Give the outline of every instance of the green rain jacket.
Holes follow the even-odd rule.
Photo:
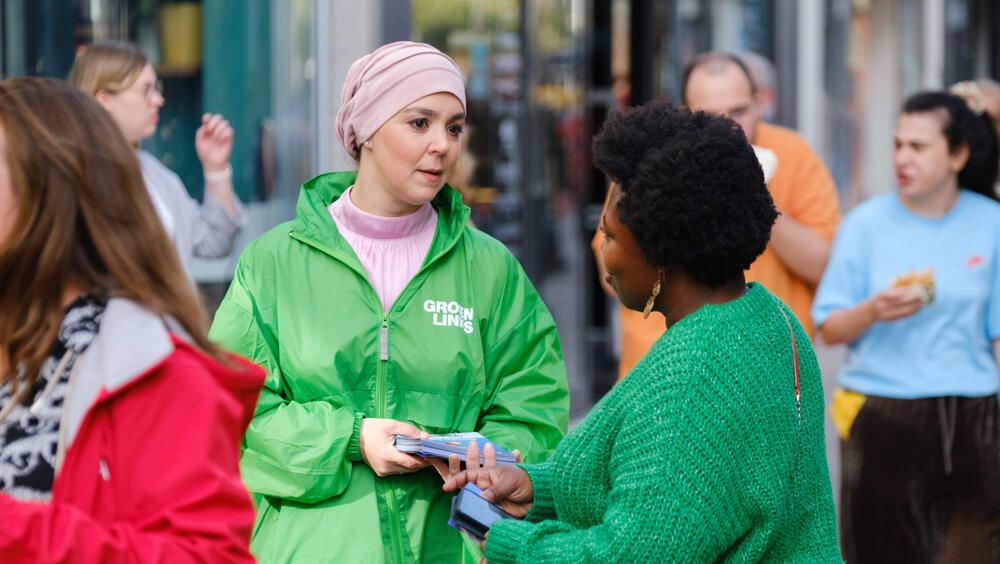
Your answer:
[[[363,416],[406,421],[432,434],[477,430],[506,449],[520,449],[526,463],[545,461],[567,429],[569,400],[564,363],[554,320],[514,257],[500,242],[467,225],[469,211],[456,191],[446,186],[433,202],[439,222],[426,260],[387,313],[351,247],[340,235],[326,207],[354,182],[355,172],[319,175],[302,186],[295,219],[275,228],[254,241],[241,256],[234,279],[216,315],[210,335],[215,341],[263,366],[269,372],[255,414],[244,439],[240,472],[259,505],[251,548],[261,562],[458,562],[471,556],[460,532],[447,525],[452,494],[441,491],[442,480],[431,466],[415,473],[379,478],[360,459],[358,430]]]

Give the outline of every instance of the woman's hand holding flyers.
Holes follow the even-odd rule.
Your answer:
[[[394,446],[395,436],[400,435],[424,439],[429,438],[429,434],[409,424],[391,419],[366,418],[362,420],[360,429],[359,444],[363,461],[380,477],[416,471],[429,465],[425,459],[401,452]]]

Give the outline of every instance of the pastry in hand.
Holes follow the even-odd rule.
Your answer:
[[[892,287],[901,287],[914,286],[922,292],[923,303],[928,304],[932,302],[934,297],[934,273],[933,268],[927,268],[919,272],[912,271],[896,276],[892,283]]]

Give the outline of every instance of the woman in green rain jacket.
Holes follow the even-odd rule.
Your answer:
[[[444,180],[461,146],[455,143],[464,117],[464,89],[438,86],[443,73],[459,76],[453,61],[427,45],[402,42],[385,46],[355,63],[349,72],[337,132],[360,165],[359,172],[326,173],[307,182],[301,190],[296,218],[255,240],[242,255],[232,284],[215,318],[210,337],[265,367],[269,375],[243,445],[241,472],[259,507],[251,549],[262,562],[458,562],[472,555],[461,533],[447,525],[451,495],[441,491],[441,476],[424,461],[392,450],[391,433],[478,431],[508,450],[519,449],[526,462],[543,462],[567,430],[568,394],[558,335],[551,316],[515,259],[501,243],[467,225],[469,210]],[[373,167],[390,181],[406,155],[397,151],[386,161],[377,151],[412,149],[398,140],[434,135],[425,152],[417,151],[419,170],[402,172],[405,182],[380,195],[431,204],[438,218],[424,260],[388,307],[352,245],[338,227],[333,210],[340,198],[361,201]],[[368,115],[350,102],[366,96],[391,117]],[[406,88],[394,88],[393,72],[404,69]],[[431,59],[436,70],[413,77]],[[428,179],[428,187],[412,181],[414,175]],[[441,167],[427,169],[432,156]],[[416,119],[405,115],[416,107]]]

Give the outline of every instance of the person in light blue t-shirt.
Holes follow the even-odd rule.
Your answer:
[[[898,319],[872,323],[858,338],[850,342],[850,354],[839,375],[840,386],[859,393],[905,399],[942,396],[984,396],[998,392],[998,366],[991,350],[991,341],[1000,337],[1000,260],[1000,205],[983,196],[961,189],[952,208],[939,217],[927,217],[908,208],[897,191],[877,197],[858,206],[843,223],[832,255],[812,310],[815,317],[827,321],[853,307],[873,308],[877,301],[908,300],[902,307],[912,307],[913,313]],[[910,272],[922,273],[933,270],[933,297],[913,287],[891,288],[895,278]],[[820,332],[825,340],[831,330]]]
[[[850,562],[889,561],[1000,562],[1000,410],[997,399],[1000,380],[1000,209],[992,189],[997,173],[997,138],[991,127],[959,97],[942,92],[925,92],[910,97],[904,105],[895,130],[894,168],[899,189],[861,204],[847,215],[837,236],[811,311],[823,341],[849,344],[831,412],[842,438],[841,539],[843,557]]]

